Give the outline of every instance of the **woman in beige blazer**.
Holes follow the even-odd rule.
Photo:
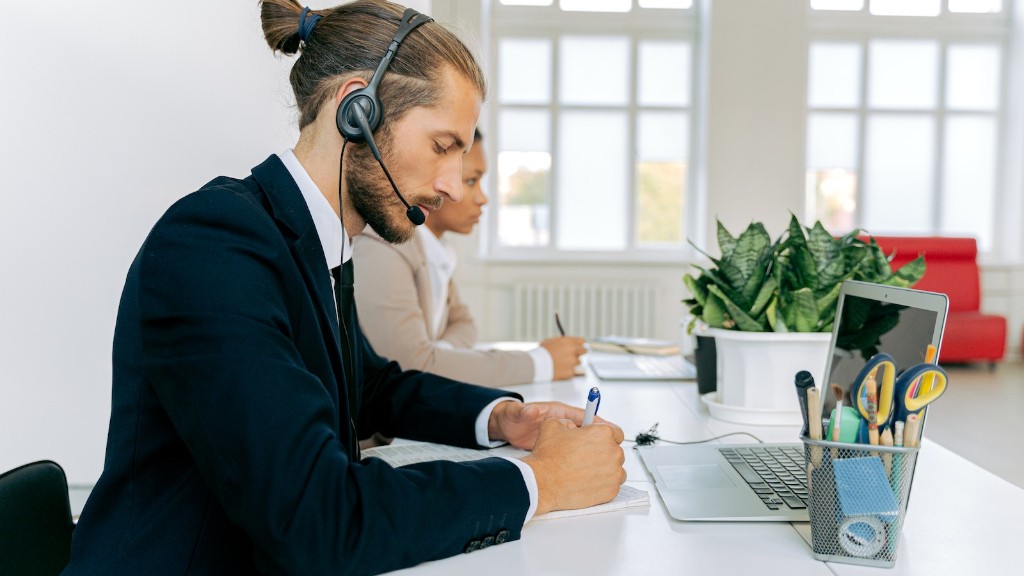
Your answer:
[[[439,240],[445,232],[468,234],[478,222],[487,199],[479,184],[487,165],[478,131],[473,146],[463,159],[464,198],[459,203],[445,203],[442,209],[432,212],[410,241],[399,245],[390,244],[368,230],[354,239],[355,299],[363,332],[378,353],[399,362],[403,369],[416,369],[479,385],[498,386],[571,378],[585,349],[583,338],[564,336],[546,339],[531,351],[473,350],[478,335],[474,321],[451,279],[455,264],[454,254]]]

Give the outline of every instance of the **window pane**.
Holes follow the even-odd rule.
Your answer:
[[[687,106],[689,102],[691,67],[691,49],[689,44],[684,42],[654,41],[639,42],[638,99],[641,105]]]
[[[932,222],[935,121],[931,116],[887,115],[871,117],[867,123],[863,211],[862,224],[873,234],[900,233],[932,233]]]
[[[832,113],[813,113],[808,116],[807,139],[807,163],[810,168],[855,168],[857,164],[857,146],[858,142],[857,127],[857,118],[855,114]]]
[[[686,192],[687,140],[689,136],[688,115],[684,113],[649,112],[640,114],[638,120],[638,155],[636,181],[637,196],[636,203],[636,240],[639,245],[659,245],[680,246],[683,241],[683,215]]]
[[[947,95],[947,107],[951,109],[968,110],[995,110],[999,103],[1000,65],[1000,50],[995,46],[983,46],[953,45],[948,50],[948,68],[946,85]]]
[[[689,133],[688,124],[688,114],[680,112],[659,112],[643,112],[638,115],[638,133],[637,137],[638,151],[637,157],[641,161],[679,161],[687,158]]]
[[[811,8],[818,10],[859,10],[863,8],[864,0],[811,0]]]
[[[550,120],[545,112],[504,110],[499,113],[497,171],[499,202],[497,230],[499,243],[506,246],[544,246],[549,244],[550,236],[549,209],[549,189],[551,162],[549,144]]]
[[[628,181],[626,138],[608,138],[609,134],[627,134],[626,114],[622,112],[593,112],[565,111],[559,124],[558,167],[558,206],[557,247],[563,249],[586,250],[622,250],[626,244],[626,216]]]
[[[551,5],[553,0],[502,0],[499,2],[503,5],[520,6],[546,6]]]
[[[559,4],[562,10],[567,11],[613,12],[628,12],[631,8],[631,0],[560,0]]]
[[[807,130],[807,169],[806,174],[807,214],[822,222],[827,229],[835,233],[844,233],[855,228],[857,180],[856,174],[858,137],[857,116],[853,114],[814,113],[809,115]]]
[[[499,101],[503,103],[530,103],[537,104],[550,102],[552,45],[549,40],[541,39],[505,38],[500,40],[498,49],[499,89]]]
[[[950,12],[977,13],[996,13],[1000,12],[1002,8],[1002,4],[1001,0],[949,0],[948,8]]]
[[[881,15],[924,16],[936,16],[940,13],[941,0],[870,0],[870,10],[872,14]]]
[[[598,37],[564,36],[560,43],[560,64],[559,85],[561,102],[569,104],[596,105],[624,105],[627,101],[627,89],[629,77],[629,43],[627,37]]]
[[[809,106],[832,107],[854,107],[859,105],[860,101],[861,64],[862,50],[860,45],[854,44],[816,43],[810,47],[809,63],[808,102]]]
[[[954,117],[946,120],[945,146],[944,150],[942,219],[941,232],[949,234],[973,235],[978,237],[980,251],[991,250],[994,212],[996,141],[996,121],[990,117]]]
[[[869,50],[869,106],[876,108],[901,109],[923,109],[934,108],[937,100],[936,96],[938,53],[938,44],[933,41],[872,41]]]
[[[639,0],[639,6],[642,8],[653,8],[676,9],[684,9],[692,7],[692,0]]]
[[[522,151],[540,151],[549,152],[550,132],[550,120],[547,112],[538,111],[508,110],[501,110],[499,117],[498,132],[499,150]]]

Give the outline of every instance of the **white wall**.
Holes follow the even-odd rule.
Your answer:
[[[118,301],[126,270],[151,226],[170,203],[218,175],[244,176],[268,155],[293,145],[297,134],[287,73],[292,59],[275,57],[262,38],[256,1],[179,0],[173,3],[63,0],[28,2],[1,0],[0,5],[0,337],[0,471],[43,457],[56,460],[65,468],[72,483],[92,482],[100,475],[109,414],[111,341]],[[429,0],[410,3],[429,11]],[[315,9],[336,3],[309,2]]]

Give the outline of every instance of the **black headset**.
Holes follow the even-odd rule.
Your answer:
[[[378,86],[391,62],[394,58],[401,43],[409,33],[421,25],[434,20],[410,8],[403,13],[400,24],[387,50],[366,87],[354,91],[345,96],[337,109],[336,122],[339,131],[346,141],[358,142],[366,141],[375,159],[377,160],[398,197],[407,208],[406,216],[415,224],[420,226],[425,220],[425,216],[419,206],[410,206],[398,190],[389,172],[383,164],[381,156],[373,137],[373,133],[382,124],[384,113],[382,104],[377,93]]]

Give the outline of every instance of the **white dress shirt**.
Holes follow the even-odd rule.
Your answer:
[[[293,149],[288,149],[278,155],[300,190],[310,212],[323,248],[328,270],[332,269],[342,264],[342,252],[346,263],[352,257],[351,240],[330,204],[294,154]],[[497,404],[504,401],[519,401],[514,398],[505,397],[496,399],[484,408],[475,420],[475,432],[477,443],[483,447],[496,447],[505,443],[490,441],[488,433],[488,424],[490,415]],[[530,497],[530,504],[525,521],[529,521],[535,513],[539,496],[536,479],[531,467],[526,463],[514,458],[504,458],[517,466],[521,472]],[[447,280],[445,285],[445,299],[447,299]]]

